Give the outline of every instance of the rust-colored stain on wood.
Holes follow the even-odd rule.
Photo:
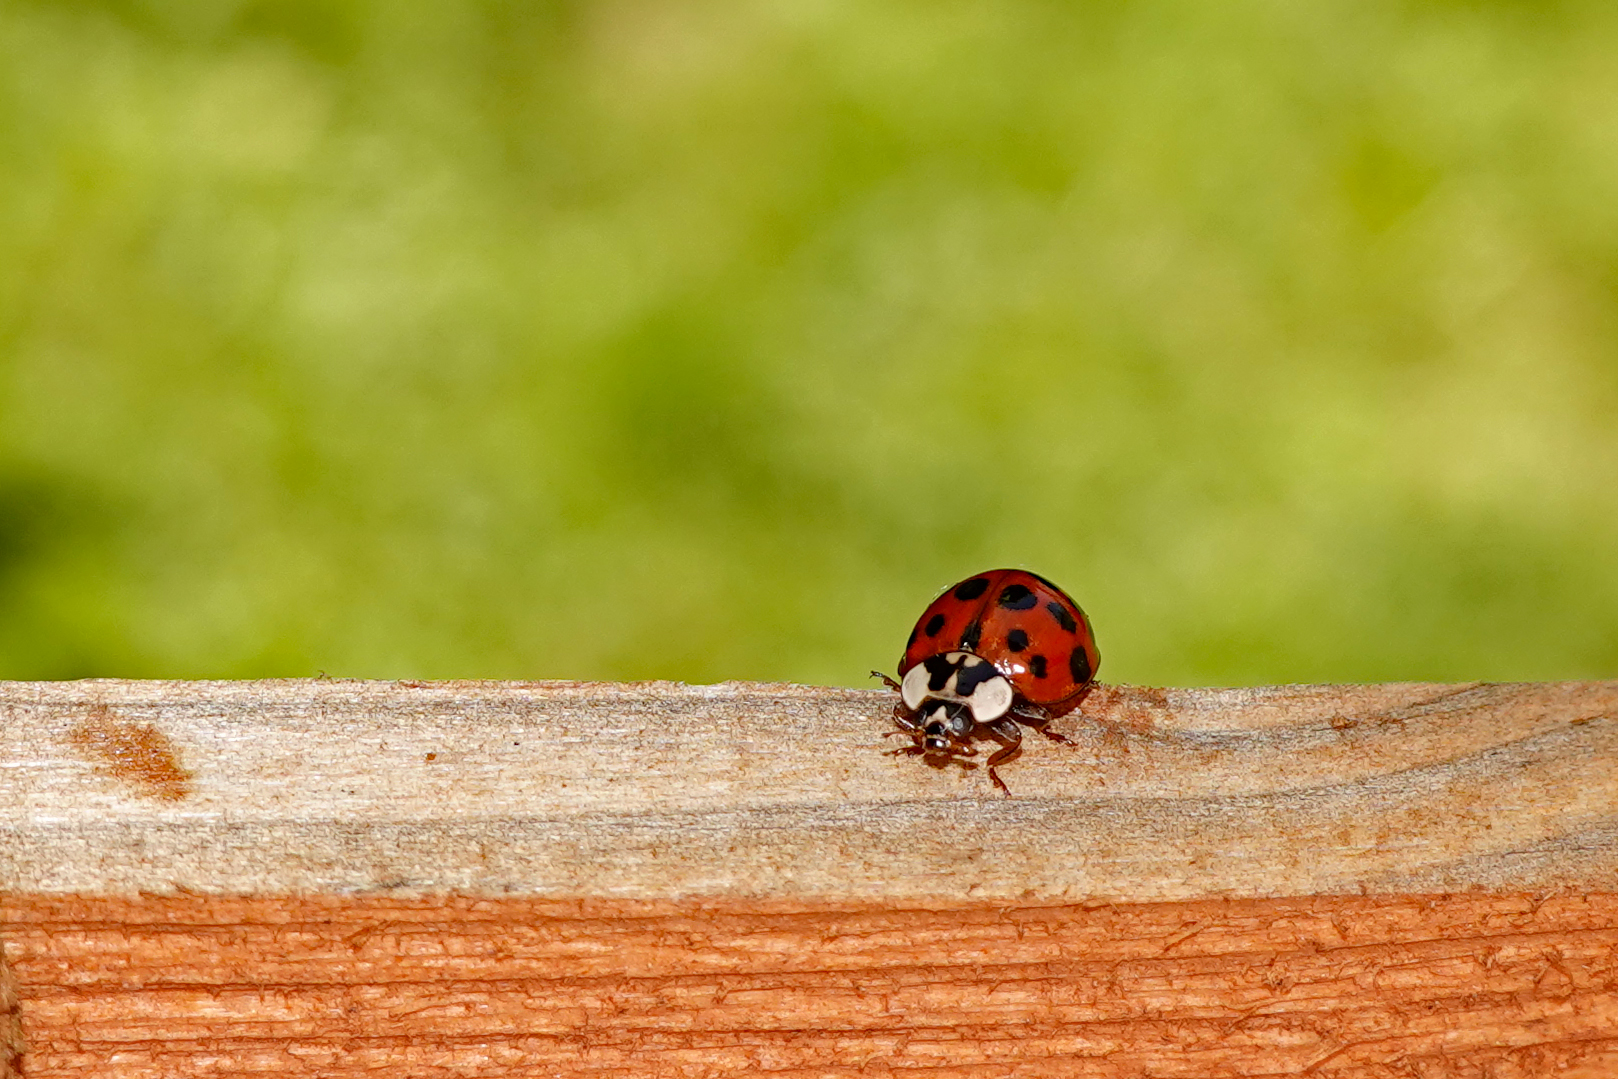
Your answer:
[[[1469,894],[1094,905],[743,901],[572,901],[476,897],[130,898],[7,895],[0,913],[22,1000],[29,1079],[71,1079],[115,1073],[124,1079],[267,1075],[360,1079],[367,1076],[768,1077],[782,1079],[914,1076],[918,1079],[1333,1076],[1517,1078],[1618,1075],[1618,895]]]
[[[84,755],[99,765],[106,773],[130,786],[140,795],[166,801],[181,801],[191,793],[193,774],[182,767],[172,741],[153,725],[135,723],[122,719],[105,706],[97,706],[71,730],[68,740]]]

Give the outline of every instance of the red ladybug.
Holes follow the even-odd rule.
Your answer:
[[[1100,660],[1090,623],[1081,608],[1055,584],[1027,571],[1000,569],[971,576],[939,596],[922,614],[910,636],[898,669],[899,682],[873,671],[902,696],[893,717],[916,744],[896,752],[947,761],[975,755],[971,742],[976,737],[990,737],[1001,744],[986,762],[994,786],[1009,794],[994,767],[1017,756],[1021,742],[1020,720],[1055,741],[1068,740],[1044,728],[1050,717],[1074,708],[1092,683]]]

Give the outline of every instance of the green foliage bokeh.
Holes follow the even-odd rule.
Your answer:
[[[0,14],[0,677],[364,675],[782,680],[853,684],[894,661],[913,618],[943,586],[995,564],[1028,566],[1065,585],[1096,621],[1106,680],[1162,684],[1618,676],[1618,8],[1603,3],[1181,2],[592,3],[18,0]]]

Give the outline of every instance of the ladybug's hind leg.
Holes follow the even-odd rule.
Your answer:
[[[1044,724],[1030,724],[1033,728],[1046,738],[1054,742],[1066,745],[1074,745],[1075,743],[1068,737],[1057,732],[1052,731]]]
[[[1048,725],[1053,717],[1048,710],[1038,705],[1024,703],[1015,708],[1011,714],[1016,719],[1037,731],[1046,738],[1052,741],[1068,745],[1074,744],[1070,738],[1049,729]]]

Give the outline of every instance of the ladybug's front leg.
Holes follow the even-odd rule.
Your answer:
[[[915,744],[888,751],[888,755],[918,755],[925,752],[921,739],[921,727],[907,710],[896,708],[892,717],[901,729],[884,732],[884,737],[896,736],[912,738]]]
[[[900,683],[884,673],[879,671],[872,670],[870,673],[872,677],[875,677],[881,680],[887,688],[896,691],[900,691],[901,687]]]
[[[994,785],[1009,797],[1010,793],[1009,789],[1000,778],[996,770],[997,765],[1014,759],[1020,754],[1022,738],[1021,731],[1017,723],[1009,719],[1003,718],[987,725],[983,729],[994,738],[1002,743],[1002,747],[990,756],[987,761],[988,773]]]

